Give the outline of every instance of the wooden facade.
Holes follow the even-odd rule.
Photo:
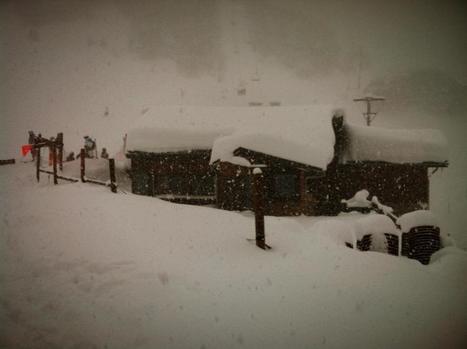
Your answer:
[[[136,194],[159,197],[159,198],[180,203],[197,204],[215,204],[215,196],[216,190],[214,169],[209,163],[211,150],[194,150],[190,151],[159,153],[153,153],[134,151],[127,154],[131,161],[131,166],[132,192]]]
[[[251,167],[246,167],[223,162],[217,163],[217,204],[219,208],[230,210],[245,210],[252,209],[251,186],[252,179],[251,168],[260,167],[264,176],[263,191],[265,205],[264,210],[266,215],[278,216],[283,215],[298,215],[302,214],[311,215],[318,214],[317,210],[318,200],[307,188],[307,179],[324,176],[324,171],[315,167],[305,165],[275,157],[243,148],[238,148],[233,154],[246,159],[251,163]]]
[[[322,213],[327,214],[335,214],[342,210],[341,200],[351,198],[358,190],[367,189],[371,196],[377,196],[382,203],[393,208],[396,215],[420,209],[429,207],[429,179],[428,175],[430,167],[446,167],[448,162],[440,163],[427,162],[423,163],[392,163],[380,161],[343,161],[343,154],[347,146],[348,138],[345,128],[343,116],[336,116],[332,121],[336,140],[334,148],[334,157],[326,170],[325,191],[329,199],[324,201]]]
[[[355,162],[342,160],[342,155],[345,150],[347,139],[343,117],[334,117],[332,122],[336,140],[334,148],[334,158],[325,170],[240,147],[235,150],[233,155],[248,160],[251,166],[243,166],[219,161],[210,165],[211,149],[155,153],[136,151],[131,151],[126,154],[131,160],[132,193],[151,196],[179,203],[202,205],[209,205],[228,210],[249,210],[253,209],[252,196],[253,168],[260,167],[264,176],[263,185],[264,211],[265,215],[330,215],[340,213],[343,208],[342,199],[349,199],[357,192],[363,189],[369,190],[371,196],[377,196],[381,202],[394,208],[396,215],[422,208],[427,208],[429,204],[429,184],[428,171],[430,167],[445,167],[448,163],[431,163],[403,164],[369,161]]]

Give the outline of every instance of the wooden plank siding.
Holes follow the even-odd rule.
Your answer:
[[[324,176],[324,172],[318,168],[279,158],[262,153],[239,147],[233,154],[246,159],[253,165],[261,166],[264,178],[264,186],[265,214],[273,216],[288,216],[304,214],[309,215],[317,214],[318,201],[313,192],[307,189],[307,177]],[[233,210],[252,209],[251,196],[251,175],[248,168],[221,162],[218,173],[218,204],[220,208]]]
[[[199,205],[215,203],[215,171],[209,163],[210,157],[210,150],[194,150],[192,151],[162,153],[130,152],[126,155],[131,159],[131,169],[130,174],[132,181],[132,192],[138,194],[150,196],[158,196],[167,200],[176,202]]]
[[[423,208],[428,208],[429,202],[429,185],[428,170],[426,166],[413,164],[395,164],[379,162],[361,162],[355,163],[341,164],[327,172],[327,184],[330,201],[325,209],[330,213],[334,213],[342,208],[340,202],[343,199],[349,199],[358,191],[364,189],[368,190],[371,196],[377,196],[380,201],[386,205],[392,207],[397,215],[419,209]]]

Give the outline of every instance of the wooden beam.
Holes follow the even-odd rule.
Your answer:
[[[41,148],[37,148],[36,159],[36,178],[39,183],[40,180],[40,172],[41,154]]]
[[[57,152],[56,145],[57,144],[53,143],[51,148],[52,156],[53,174],[53,180],[55,185],[58,184],[57,175]]]
[[[266,250],[271,248],[266,244],[265,237],[264,210],[264,178],[262,172],[258,167],[253,170],[253,201],[255,217],[255,235],[256,245],[261,248]]]
[[[86,182],[85,177],[85,149],[83,148],[81,148],[80,153],[80,172],[81,182]]]
[[[115,172],[115,161],[112,157],[110,160],[109,158],[109,163],[110,181],[110,186],[111,190],[113,193],[117,193],[116,177]]]
[[[15,163],[15,159],[6,159],[4,160],[0,160],[0,165],[16,164]]]
[[[58,133],[57,136],[56,141],[58,149],[58,156],[59,170],[62,171],[63,171],[63,146],[64,148],[63,139],[63,133]]]

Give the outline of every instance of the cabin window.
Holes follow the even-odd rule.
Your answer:
[[[283,198],[289,198],[294,197],[298,195],[297,190],[297,176],[293,174],[279,174],[274,177],[274,192],[275,196]]]

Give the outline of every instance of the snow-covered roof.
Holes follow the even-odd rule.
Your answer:
[[[346,146],[342,158],[342,162],[357,161],[381,161],[393,163],[442,163],[448,161],[448,154],[447,141],[440,131],[431,129],[390,129],[375,127],[361,126],[345,123],[346,138]]]
[[[146,128],[136,128],[131,130],[128,135],[127,151],[158,152],[173,152],[187,150],[202,150],[211,149],[215,139],[232,132],[228,130],[217,130],[205,131],[201,130],[177,129],[157,127],[150,127]]]
[[[328,106],[307,106],[275,107],[161,107],[151,114],[146,114],[128,134],[127,151],[164,152],[199,149],[212,149],[211,162],[219,160],[228,161],[235,161],[233,152],[240,147],[316,167],[324,169],[333,158],[334,144],[335,138],[331,121],[333,108]]]

